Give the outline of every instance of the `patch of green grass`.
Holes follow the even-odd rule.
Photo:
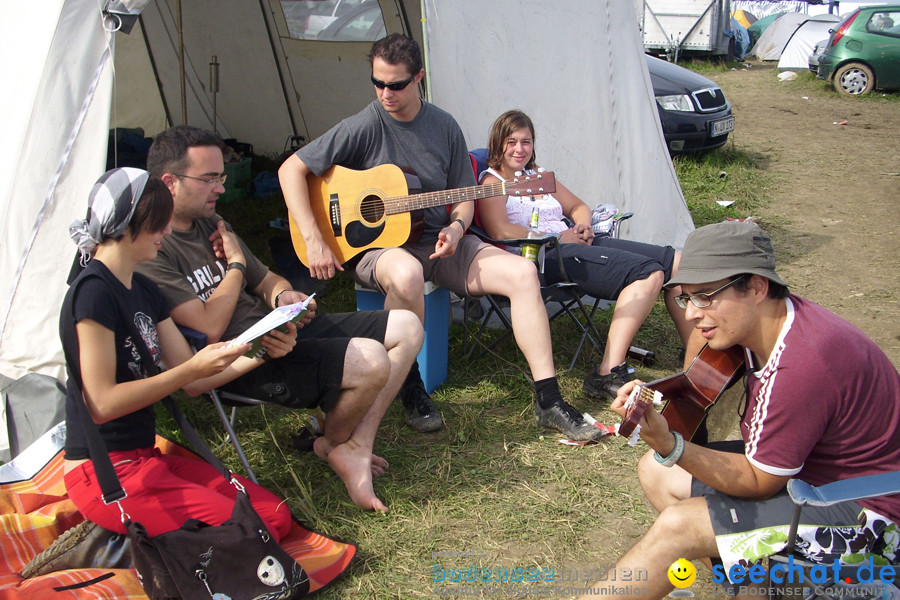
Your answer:
[[[677,63],[680,66],[691,70],[707,77],[712,78],[715,74],[742,67],[742,63],[737,61],[727,61],[722,58],[706,59],[693,57],[685,59],[681,57]]]
[[[726,218],[742,218],[753,215],[759,215],[759,211],[765,208],[771,184],[765,173],[765,157],[751,154],[736,149],[730,141],[724,148],[700,155],[688,155],[676,157],[674,163],[683,193],[696,226],[700,226],[720,221]],[[731,202],[729,206],[722,206],[717,202]]]
[[[630,448],[621,438],[584,448],[558,444],[559,435],[538,431],[533,424],[532,389],[525,360],[511,338],[475,362],[463,357],[463,326],[457,323],[450,328],[449,379],[433,395],[447,426],[434,434],[416,434],[405,426],[400,405],[392,406],[382,424],[375,451],[391,463],[388,473],[376,479],[375,490],[391,509],[389,515],[371,515],[350,504],[342,482],[313,453],[299,454],[292,446],[292,437],[309,421],[306,413],[269,408],[239,408],[237,430],[261,483],[286,499],[297,517],[314,530],[358,543],[360,552],[345,575],[319,597],[327,600],[349,598],[410,599],[435,597],[435,569],[466,569],[476,562],[480,568],[553,568],[558,576],[578,574],[574,585],[587,585],[645,532],[655,515],[639,487],[634,469],[645,447]],[[696,224],[761,213],[766,207],[765,157],[749,155],[729,146],[721,151],[675,159],[676,170]],[[555,357],[564,397],[602,422],[615,423],[619,419],[602,403],[589,400],[580,393],[583,376],[599,357],[585,349],[571,373],[565,371],[581,335],[567,319],[552,322]],[[254,252],[268,261],[268,238],[279,232],[268,227],[269,220],[286,214],[280,197],[222,205],[219,212],[233,224]],[[652,368],[639,366],[637,375],[648,381],[679,370],[679,341],[661,301],[639,332],[634,344],[655,351],[657,359]],[[231,444],[224,444],[222,429],[206,399],[179,398],[189,417],[233,470],[241,469]],[[355,311],[355,295],[350,275],[339,275],[318,302],[322,312]],[[478,552],[478,559],[434,557],[437,552]],[[598,311],[596,322],[601,332],[606,332],[612,310]],[[161,430],[175,434],[171,419],[160,414]],[[714,203],[722,199],[736,200],[728,209]]]

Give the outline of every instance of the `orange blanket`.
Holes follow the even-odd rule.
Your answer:
[[[18,574],[31,559],[49,546],[63,532],[84,519],[67,497],[63,479],[63,456],[60,450],[35,476],[23,481],[0,484],[0,600],[45,598],[64,599],[146,599],[135,572],[129,569],[90,569],[61,571],[25,580]],[[356,552],[356,545],[337,541],[306,529],[295,522],[290,533],[281,544],[302,566],[310,577],[310,593],[317,591],[336,579],[347,567]],[[163,452],[195,456],[187,450],[159,436],[156,442]],[[56,588],[69,586],[77,587],[59,592]],[[90,582],[83,588],[76,585]]]

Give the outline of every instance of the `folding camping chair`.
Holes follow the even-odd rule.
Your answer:
[[[581,338],[569,366],[569,371],[573,369],[585,342],[589,341],[596,350],[601,353],[604,347],[603,338],[597,329],[592,316],[599,302],[595,301],[593,310],[589,310],[583,299],[585,293],[578,283],[567,281],[541,286],[541,293],[546,307],[555,301],[559,306],[549,317],[550,322],[566,314],[581,332]],[[512,332],[512,323],[506,311],[509,305],[506,296],[486,295],[488,308],[480,319],[477,329],[470,337],[471,309],[469,302],[465,304],[463,348],[469,360],[479,357],[507,338]],[[559,239],[553,235],[539,238],[507,239],[499,240],[491,238],[477,225],[472,225],[469,231],[490,243],[514,246],[520,246],[525,243],[538,243],[544,248],[559,248]],[[490,326],[495,315],[506,329],[487,346],[482,340],[483,335]],[[565,270],[561,253],[557,252],[559,267],[565,278]]]
[[[548,316],[551,322],[564,315],[568,316],[582,334],[567,370],[572,370],[586,342],[590,343],[599,354],[603,354],[604,340],[594,322],[594,316],[601,303],[608,300],[596,297],[589,311],[583,299],[587,295],[577,283],[569,281],[561,254],[558,250],[556,254],[564,281],[542,286],[541,291],[546,306],[556,302],[559,306]],[[512,322],[506,313],[508,298],[501,296],[487,295],[488,308],[479,319],[479,324],[470,341],[470,324],[473,319],[470,301],[465,303],[463,348],[467,359],[471,360],[492,349],[512,333]],[[554,236],[538,238],[498,240],[491,238],[481,226],[476,201],[475,220],[469,231],[485,241],[500,246],[520,246],[527,243],[542,245],[544,255],[547,249],[559,248],[559,240]],[[469,152],[476,178],[486,169],[487,149],[480,148]],[[506,330],[488,345],[482,344],[482,337],[496,316]],[[611,237],[618,237],[620,223],[633,216],[630,212],[620,214],[613,222],[608,232]],[[647,357],[653,354],[633,346],[630,351],[638,356]]]
[[[207,392],[218,417],[226,432],[226,437],[222,445],[231,442],[248,478],[253,482],[257,482],[254,472],[251,467],[235,430],[235,426],[238,408],[244,406],[261,406],[266,405],[281,406],[274,403],[213,388]],[[203,333],[184,326],[178,327],[195,352],[207,345],[207,336]],[[231,406],[231,412],[229,416],[225,410],[225,401]],[[221,444],[217,449],[221,448]]]
[[[856,598],[888,599],[900,597],[900,583],[895,575],[890,582],[879,585],[855,582],[858,567],[841,567],[838,580],[821,585],[801,585],[786,583],[783,576],[787,569],[783,569],[780,575],[781,583],[771,578],[776,565],[787,565],[789,561],[803,569],[805,583],[810,582],[810,569],[815,565],[794,553],[802,508],[806,506],[827,506],[846,501],[852,501],[900,493],[900,471],[895,471],[846,479],[819,486],[813,486],[798,479],[788,480],[787,491],[795,505],[788,535],[788,545],[781,553],[769,557],[769,588],[787,591],[787,595],[779,592],[775,597],[808,600],[823,597],[827,598],[844,596]],[[900,566],[893,564],[894,572],[900,572]],[[837,587],[843,587],[851,589],[832,589]],[[833,573],[829,567],[829,577]]]

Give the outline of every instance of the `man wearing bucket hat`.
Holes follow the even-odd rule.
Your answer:
[[[740,426],[742,441],[699,446],[670,431],[664,417],[650,409],[641,421],[640,436],[651,449],[637,467],[643,490],[660,514],[648,532],[615,566],[620,569],[645,570],[648,576],[644,597],[662,597],[674,588],[666,572],[678,559],[722,561],[725,575],[733,565],[749,565],[784,548],[793,507],[784,485],[793,477],[815,486],[860,475],[895,471],[900,463],[900,375],[885,354],[858,328],[824,308],[791,293],[777,272],[771,238],[755,223],[725,222],[698,228],[687,238],[678,272],[666,285],[683,287],[676,300],[694,326],[694,337],[717,351],[742,346],[748,366]],[[829,566],[846,555],[875,552],[890,558],[898,552],[895,524],[900,522],[900,495],[820,507],[804,507],[797,547],[812,559]],[[637,381],[624,385],[612,407],[619,415]],[[739,595],[752,595],[760,590],[743,589]],[[584,598],[602,598],[598,583],[596,593]]]

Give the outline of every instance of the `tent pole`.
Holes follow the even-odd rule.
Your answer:
[[[427,22],[425,0],[420,0],[420,6],[423,46],[423,55],[425,74],[426,99],[429,103],[433,103],[432,98],[432,90],[430,74],[429,54],[427,28]]]
[[[187,124],[186,89],[186,79],[184,57],[183,23],[182,16],[182,4],[181,0],[177,0],[177,23],[179,46],[179,68],[181,88],[182,124]]]
[[[292,101],[290,92],[294,89],[293,81],[286,63],[284,50],[276,27],[272,20],[272,8],[267,4],[268,0],[259,0],[261,13],[267,32],[275,66],[278,74],[291,126],[292,132],[295,136],[301,134],[308,135],[309,129],[305,121],[302,109],[298,105],[296,110],[299,114],[299,118],[295,113],[295,106],[296,100]],[[302,131],[300,128],[302,123]]]

